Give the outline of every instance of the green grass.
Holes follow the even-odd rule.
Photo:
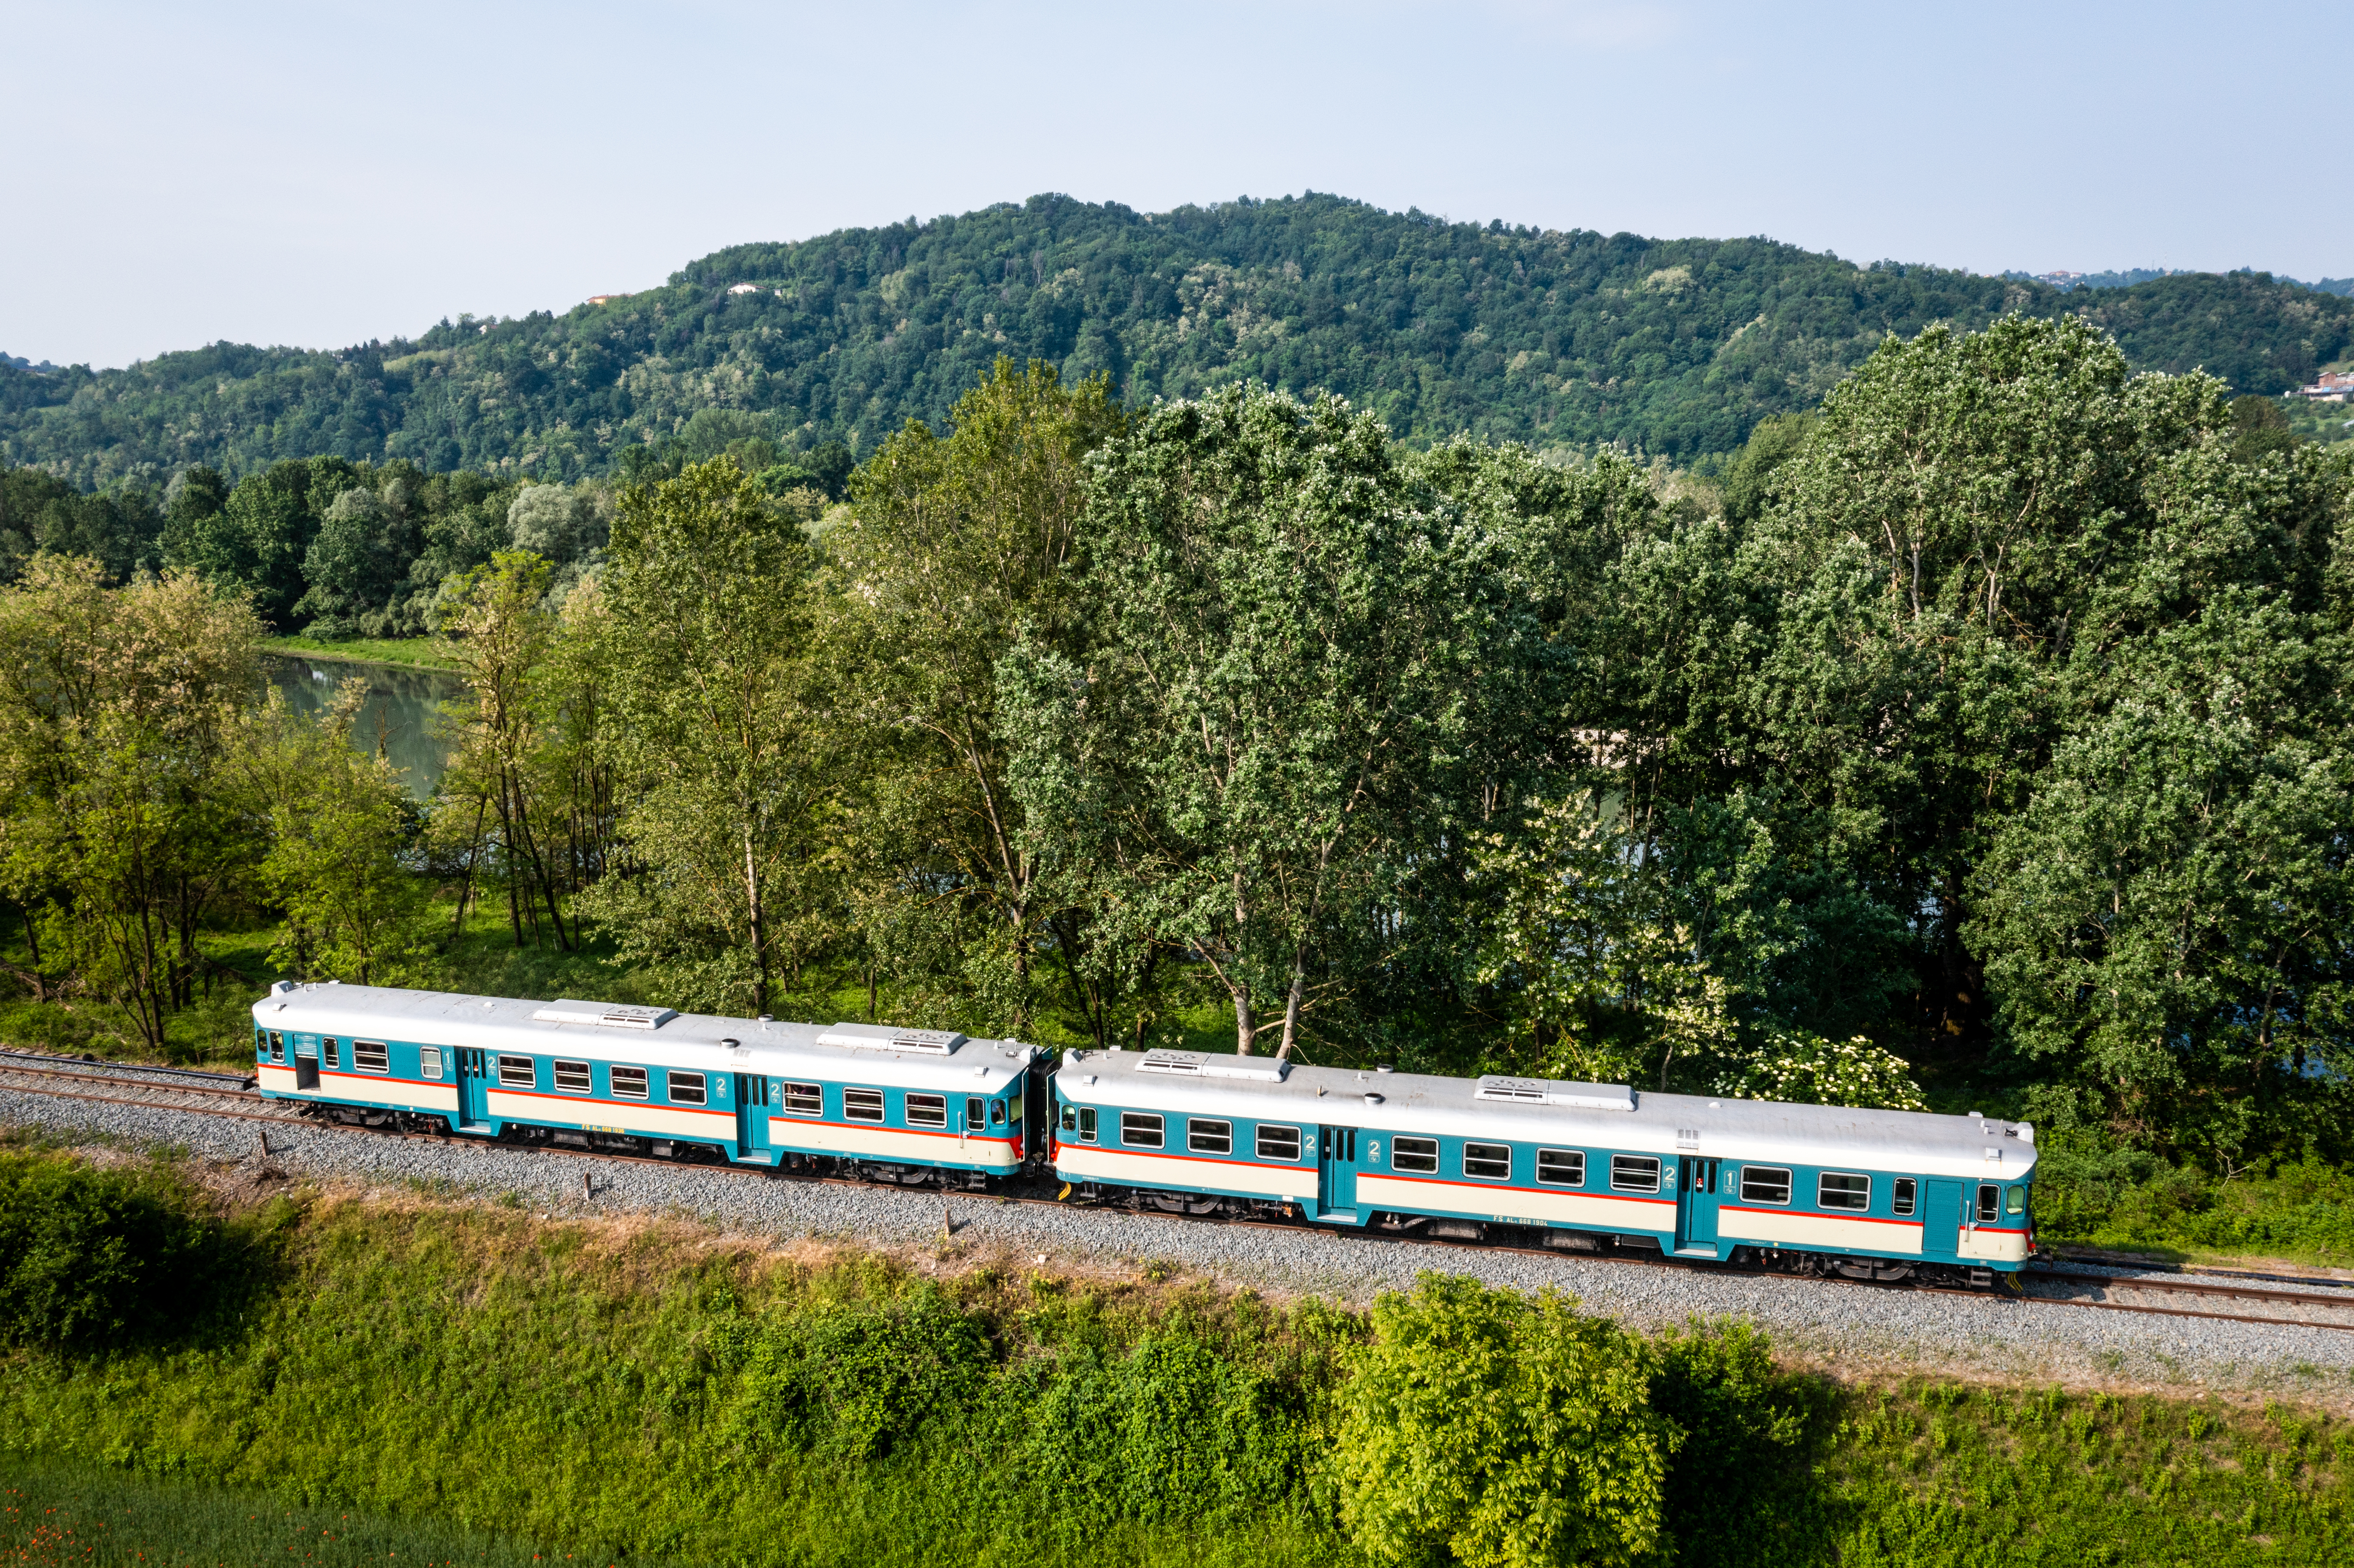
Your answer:
[[[1921,1384],[1852,1400],[1829,1473],[1846,1519],[1839,1559],[1843,1568],[2122,1564],[2323,1563],[2354,1562],[2354,1424],[2274,1404],[2256,1413],[2217,1402]]]
[[[588,1561],[550,1550],[544,1555],[521,1541],[410,1519],[395,1519],[328,1505],[297,1506],[263,1492],[195,1486],[86,1462],[75,1463],[0,1453],[0,1563],[37,1565],[90,1564],[109,1568],[242,1568],[264,1563],[296,1562],[313,1568],[380,1568],[388,1562],[433,1568],[459,1564],[502,1568]]]
[[[811,1269],[714,1248],[700,1231],[546,1224],[508,1208],[386,1207],[314,1201],[294,1231],[280,1294],[209,1338],[158,1350],[75,1356],[26,1350],[0,1369],[0,1448],[208,1488],[558,1543],[566,1551],[713,1563],[1091,1562],[1303,1563],[1330,1560],[1333,1542],[1280,1490],[1247,1515],[1204,1524],[1110,1516],[1018,1465],[1002,1419],[1037,1375],[1121,1353],[1155,1330],[1188,1336],[1271,1379],[1313,1377],[1323,1363],[1288,1319],[1233,1303],[1066,1289],[977,1272],[939,1295],[901,1268],[867,1257]],[[942,1377],[905,1324],[962,1320],[968,1313],[1005,1337],[1002,1368],[982,1341],[961,1403],[926,1403]],[[834,1404],[794,1414],[793,1383],[763,1383],[763,1368],[814,1347],[820,1367],[874,1366],[878,1392],[850,1383]]]
[[[256,646],[263,652],[295,654],[326,661],[390,664],[438,670],[454,670],[433,638],[383,640],[358,639],[333,641],[299,636],[280,636],[262,639]]]
[[[546,1221],[505,1205],[419,1196],[372,1202],[306,1192],[241,1222],[253,1270],[241,1291],[207,1299],[177,1341],[76,1353],[21,1346],[0,1360],[1,1491],[19,1512],[0,1522],[0,1561],[207,1563],[522,1560],[691,1563],[1298,1565],[1352,1563],[1326,1469],[1346,1348],[1365,1331],[1363,1317],[1308,1301],[1281,1305],[1193,1281],[1056,1277],[948,1253],[924,1267],[854,1248],[779,1256],[683,1223]],[[1686,1565],[2220,1564],[2354,1561],[2354,1425],[2314,1409],[1915,1382],[1880,1391],[1821,1383],[1796,1405],[1811,1434],[1774,1477],[1723,1478],[1772,1502],[1754,1524],[1681,1542]],[[72,1557],[58,1543],[68,1524],[90,1552]]]

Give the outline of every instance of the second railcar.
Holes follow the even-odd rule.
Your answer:
[[[1290,1065],[1264,1058],[1166,1050],[1070,1052],[1055,1075],[1054,1170],[1075,1188],[1182,1213],[1296,1211],[1322,1224],[1479,1238],[1500,1225],[1542,1231],[1558,1244],[1624,1239],[1691,1259],[1800,1254],[1847,1273],[1897,1279],[1919,1271],[2017,1270],[2031,1250],[2030,1196],[2035,1156],[2032,1126],[1977,1118],[1640,1093],[1628,1086],[1490,1077],[1476,1080]]]

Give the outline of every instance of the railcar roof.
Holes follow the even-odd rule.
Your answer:
[[[1537,1141],[1670,1156],[1682,1153],[1819,1167],[1856,1166],[1918,1173],[2016,1181],[2030,1171],[2036,1159],[2032,1125],[1967,1115],[1938,1115],[1651,1093],[1620,1086],[1496,1077],[1475,1079],[1286,1064],[1278,1078],[1271,1059],[1200,1053],[1086,1050],[1067,1052],[1055,1079],[1062,1097],[1080,1104],[1383,1129],[1396,1133]]]
[[[499,998],[398,988],[281,982],[251,1008],[260,1027],[345,1037],[384,1035],[409,1043],[522,1053],[576,1053],[599,1059],[693,1070],[748,1072],[950,1092],[1002,1094],[1026,1068],[1036,1048],[1015,1041],[976,1040],[955,1034],[848,1024],[827,1025],[679,1013],[664,1009],[622,1008],[593,1003]]]

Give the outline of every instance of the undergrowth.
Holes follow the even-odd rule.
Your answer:
[[[2038,1236],[2047,1243],[2072,1244],[2179,1257],[2255,1255],[2340,1267],[2354,1266],[2354,1174],[2317,1160],[2276,1162],[2221,1177],[2194,1166],[2174,1164],[2145,1151],[2116,1148],[2083,1134],[2047,1139],[2039,1152],[2034,1202]]]

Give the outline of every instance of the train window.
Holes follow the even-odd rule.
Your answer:
[[[438,1047],[426,1046],[420,1048],[419,1054],[420,1076],[429,1080],[440,1080],[443,1075],[443,1062],[441,1050]]]
[[[1076,1131],[1077,1123],[1077,1107],[1065,1103],[1061,1107],[1060,1118],[1061,1129],[1066,1132]]]
[[[285,1042],[282,1032],[271,1031],[269,1035],[270,1060],[282,1064],[286,1059]]]
[[[993,1099],[990,1102],[991,1122],[992,1126],[1002,1126],[1006,1121],[1005,1103],[1002,1100]]]
[[[1611,1160],[1611,1185],[1614,1190],[1649,1192],[1659,1192],[1660,1183],[1661,1161],[1656,1157],[1613,1155]]]
[[[1258,1159],[1285,1161],[1298,1161],[1300,1157],[1301,1141],[1299,1129],[1293,1127],[1260,1126],[1256,1132],[1256,1150]]]
[[[979,1099],[964,1101],[964,1129],[968,1132],[978,1132],[989,1124],[989,1109]],[[1071,1124],[1071,1114],[1067,1106],[1063,1112],[1063,1127],[1067,1131]]]
[[[1078,1132],[1082,1140],[1091,1142],[1097,1141],[1097,1111],[1095,1107],[1088,1107],[1078,1109]]]
[[[388,1051],[384,1043],[355,1040],[352,1044],[353,1066],[357,1070],[375,1073],[388,1073]]]
[[[704,1073],[671,1071],[666,1074],[666,1090],[669,1100],[674,1104],[701,1105],[705,1103],[705,1084]]]
[[[1785,1169],[1744,1166],[1742,1171],[1740,1192],[1741,1201],[1745,1203],[1787,1204],[1790,1201],[1792,1182],[1791,1171]]]
[[[1908,1216],[1915,1213],[1916,1180],[1912,1178],[1899,1178],[1894,1180],[1893,1186],[1892,1208],[1894,1213],[1901,1216]]]
[[[555,1087],[560,1092],[584,1094],[591,1092],[592,1086],[589,1064],[584,1061],[570,1061],[558,1059],[553,1065]]]
[[[266,1060],[268,1056],[268,1039],[266,1032],[257,1028],[255,1032],[255,1042],[258,1060]]]
[[[503,1086],[529,1089],[535,1086],[535,1066],[534,1057],[501,1054],[498,1058],[499,1081]]]
[[[1580,1150],[1540,1150],[1537,1155],[1536,1177],[1539,1183],[1576,1187],[1584,1186],[1585,1173],[1585,1156]]]
[[[1024,1100],[1019,1096],[1014,1096],[1009,1101],[1009,1122],[1015,1127],[1019,1127],[1023,1121]]]
[[[1508,1180],[1511,1173],[1510,1145],[1475,1142],[1467,1142],[1463,1148],[1462,1172],[1467,1177],[1489,1180]]]
[[[1163,1119],[1161,1115],[1152,1113],[1122,1112],[1120,1119],[1120,1141],[1125,1147],[1162,1148],[1164,1139]]]
[[[1192,1118],[1188,1123],[1188,1148],[1193,1153],[1225,1154],[1232,1152],[1231,1125],[1230,1121]]]
[[[1978,1222],[1983,1224],[1994,1223],[1999,1217],[1998,1209],[1999,1190],[1997,1184],[1988,1183],[1979,1185],[1978,1202]]]
[[[643,1100],[648,1097],[648,1070],[641,1066],[614,1065],[610,1070],[610,1093],[616,1097]]]
[[[1434,1173],[1437,1172],[1439,1145],[1437,1139],[1400,1137],[1393,1139],[1392,1169],[1403,1171]]]
[[[947,1101],[944,1096],[911,1093],[906,1096],[906,1111],[907,1123],[910,1127],[945,1128],[947,1122]]]
[[[1870,1209],[1872,1182],[1868,1176],[1848,1173],[1828,1172],[1820,1175],[1819,1181],[1819,1206],[1824,1209],[1863,1213]]]
[[[782,1087],[781,1107],[788,1115],[814,1117],[823,1115],[822,1088],[820,1085],[786,1082]]]
[[[2008,1214],[2015,1215],[2023,1213],[2025,1209],[2026,1194],[2024,1186],[2014,1184],[2006,1189],[2005,1210]]]
[[[847,1119],[872,1122],[882,1122],[885,1117],[884,1097],[881,1090],[867,1088],[846,1088],[843,1092],[844,1115]]]
[[[327,1038],[323,1041],[325,1065],[332,1068],[339,1068],[341,1065],[338,1044],[334,1038]]]

